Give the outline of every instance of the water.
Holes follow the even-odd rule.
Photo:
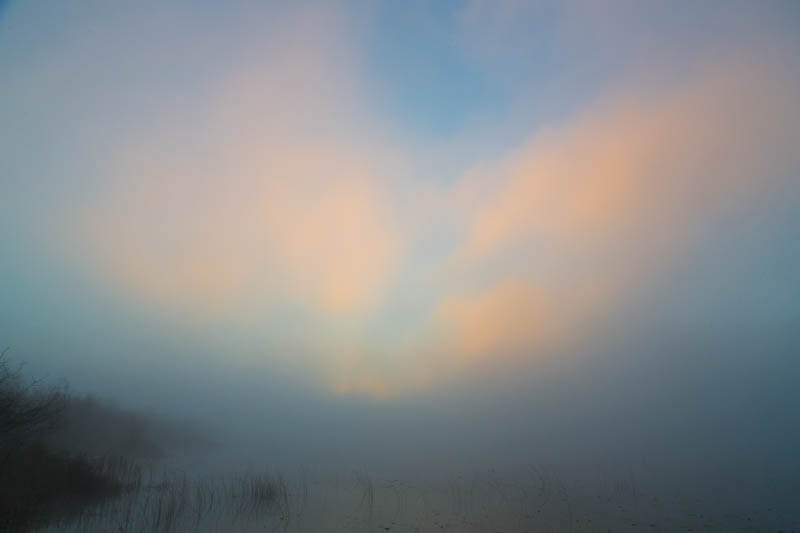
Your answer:
[[[800,501],[800,490],[735,486],[710,492],[691,487],[669,493],[656,493],[638,485],[628,474],[618,479],[571,480],[548,468],[530,466],[503,473],[490,470],[412,480],[373,476],[367,471],[355,470],[333,474],[310,473],[303,468],[290,479],[268,474],[248,473],[214,477],[188,475],[173,471],[148,479],[122,497],[85,511],[78,518],[44,527],[41,531],[141,531],[412,532],[458,531],[468,533],[503,532],[537,532],[718,531],[767,532],[800,530],[800,515],[791,502]]]

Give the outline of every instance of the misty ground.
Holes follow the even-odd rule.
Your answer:
[[[222,436],[196,422],[129,410],[105,400],[70,393],[67,388],[26,381],[20,369],[0,358],[0,420],[3,429],[0,453],[0,529],[15,531],[109,531],[119,532],[182,531],[240,531],[423,532],[427,531],[498,532],[748,531],[753,532],[800,531],[800,481],[789,471],[758,469],[746,464],[714,463],[709,455],[706,466],[690,467],[643,457],[623,464],[597,461],[592,465],[567,459],[559,464],[539,463],[531,452],[530,462],[496,462],[504,467],[466,466],[442,457],[436,462],[423,463],[412,438],[404,456],[406,467],[385,468],[390,455],[404,452],[386,447],[384,468],[330,461],[312,466],[275,466],[270,453],[255,454],[232,435]],[[465,444],[453,441],[453,450]]]
[[[305,470],[290,478],[269,477],[276,492],[261,502],[242,489],[256,474],[185,478],[185,474],[173,472],[170,481],[149,482],[122,496],[84,510],[79,516],[44,527],[41,531],[360,531],[424,532],[429,531],[497,532],[694,531],[791,531],[800,528],[797,512],[792,509],[791,498],[779,499],[777,494],[734,493],[742,487],[723,495],[689,496],[690,490],[667,497],[644,492],[630,480],[588,482],[566,481],[547,469],[531,467],[510,473],[487,471],[429,481],[375,478],[360,470],[325,477]]]

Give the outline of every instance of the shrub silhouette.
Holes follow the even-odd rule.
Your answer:
[[[44,388],[37,380],[27,384],[23,382],[21,365],[16,368],[11,367],[6,356],[8,348],[0,352],[0,453],[6,452],[12,447],[39,437],[42,432],[55,426],[64,408],[66,395],[63,387]]]
[[[6,357],[7,349],[0,353],[0,530],[9,531],[22,530],[36,525],[37,521],[55,514],[70,513],[86,505],[117,494],[123,488],[125,471],[105,460],[91,459],[84,455],[54,452],[45,445],[46,436],[58,427],[67,404],[66,387],[46,387],[37,381],[25,382],[22,373],[22,366],[12,367]]]
[[[66,386],[47,386],[39,381],[25,381],[21,365],[11,366],[4,350],[0,354],[0,531],[20,531],[61,526],[86,519],[101,521],[103,530],[167,531],[198,528],[207,515],[245,517],[279,508],[282,516],[288,516],[288,492],[284,482],[265,474],[251,474],[213,481],[207,480],[189,484],[185,476],[166,475],[156,483],[151,469],[149,482],[145,484],[140,460],[147,464],[170,450],[203,450],[216,445],[204,432],[183,421],[136,413],[91,396],[76,396],[68,393]]]

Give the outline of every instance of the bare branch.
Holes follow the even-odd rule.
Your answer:
[[[64,408],[65,398],[63,387],[43,387],[39,381],[33,381],[27,384],[23,383],[21,365],[15,369],[10,367],[6,355],[8,347],[0,353],[0,446],[5,445],[23,438],[31,437],[48,428],[52,427],[57,421]]]

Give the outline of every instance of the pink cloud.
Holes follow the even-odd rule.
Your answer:
[[[163,115],[148,117],[146,135],[132,133],[127,143],[120,144],[90,209],[78,216],[80,234],[89,236],[88,257],[101,276],[139,298],[190,314],[240,309],[249,300],[290,299],[321,313],[362,313],[378,303],[398,263],[403,240],[391,219],[392,206],[385,196],[387,177],[380,172],[384,149],[366,134],[371,117],[358,106],[360,88],[345,21],[332,9],[296,13],[278,35],[270,35],[267,43],[194,94],[197,105]]]
[[[508,158],[482,174],[500,184],[473,213],[466,239],[457,254],[468,262],[533,241],[556,244],[561,248],[587,249],[603,239],[609,245],[622,238],[629,243],[645,227],[657,232],[689,231],[699,218],[736,205],[745,206],[765,183],[776,178],[772,160],[796,135],[796,106],[792,106],[794,79],[781,79],[780,71],[762,65],[736,64],[707,71],[688,81],[661,87],[645,86],[638,90],[630,89],[615,98],[603,100],[571,120],[538,133]]]

